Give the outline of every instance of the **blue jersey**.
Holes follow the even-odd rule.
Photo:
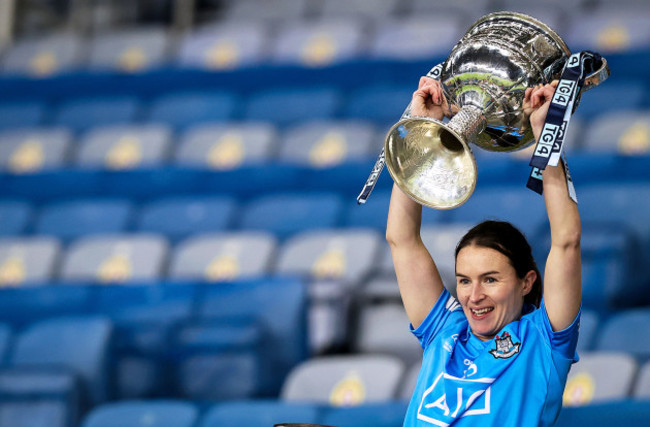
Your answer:
[[[424,348],[423,363],[404,423],[404,427],[437,426],[547,426],[553,424],[561,408],[563,391],[571,364],[578,361],[576,350],[580,315],[566,330],[553,332],[543,302],[541,310],[529,305],[520,320],[508,324],[491,340],[481,341],[470,332],[469,325],[459,302],[445,289],[421,326],[412,331]]]

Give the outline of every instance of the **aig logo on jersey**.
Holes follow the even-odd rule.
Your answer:
[[[493,378],[483,378],[471,379],[454,377],[446,373],[441,373],[430,387],[424,393],[417,414],[418,419],[437,426],[446,427],[459,418],[490,413],[491,393],[491,386],[494,380]]]

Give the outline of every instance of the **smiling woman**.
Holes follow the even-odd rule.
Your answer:
[[[456,249],[457,300],[445,289],[435,263],[422,241],[420,234],[422,207],[394,185],[388,216],[386,237],[390,246],[401,295],[413,332],[424,349],[422,367],[404,422],[404,426],[460,426],[469,425],[494,426],[548,426],[554,423],[561,408],[562,394],[571,365],[579,359],[576,353],[581,299],[580,252],[580,220],[576,204],[570,199],[564,169],[562,164],[556,167],[548,166],[543,173],[543,185],[546,210],[551,228],[551,248],[546,263],[544,287],[529,244],[522,233],[507,222],[487,221],[474,227],[459,242]],[[442,120],[445,110],[440,84],[432,79],[423,78],[412,98],[411,109],[413,114]],[[526,90],[524,104],[534,135],[538,139],[556,86],[554,82]]]

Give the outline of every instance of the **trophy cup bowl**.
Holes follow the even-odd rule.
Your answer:
[[[508,152],[524,149],[535,142],[529,121],[523,110],[525,90],[539,84],[545,84],[560,78],[563,68],[571,53],[564,41],[547,25],[530,16],[513,12],[496,12],[484,16],[474,23],[451,51],[440,72],[440,81],[447,104],[459,112],[446,123],[427,117],[412,117],[408,108],[401,120],[389,130],[385,142],[386,165],[396,184],[409,196],[422,205],[438,209],[451,209],[459,206],[468,200],[476,187],[477,167],[470,143],[489,151]],[[583,90],[596,86],[610,74],[604,59],[601,68],[585,79]]]

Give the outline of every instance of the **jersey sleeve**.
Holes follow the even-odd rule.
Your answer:
[[[577,315],[571,325],[564,329],[559,331],[553,331],[545,306],[544,299],[539,307],[531,316],[548,342],[553,351],[565,358],[576,362],[579,360],[576,350],[579,333],[581,310]]]
[[[464,315],[460,303],[451,295],[447,289],[444,289],[442,293],[425,319],[415,330],[412,325],[409,325],[411,331],[417,338],[424,349],[445,326],[462,321]]]

